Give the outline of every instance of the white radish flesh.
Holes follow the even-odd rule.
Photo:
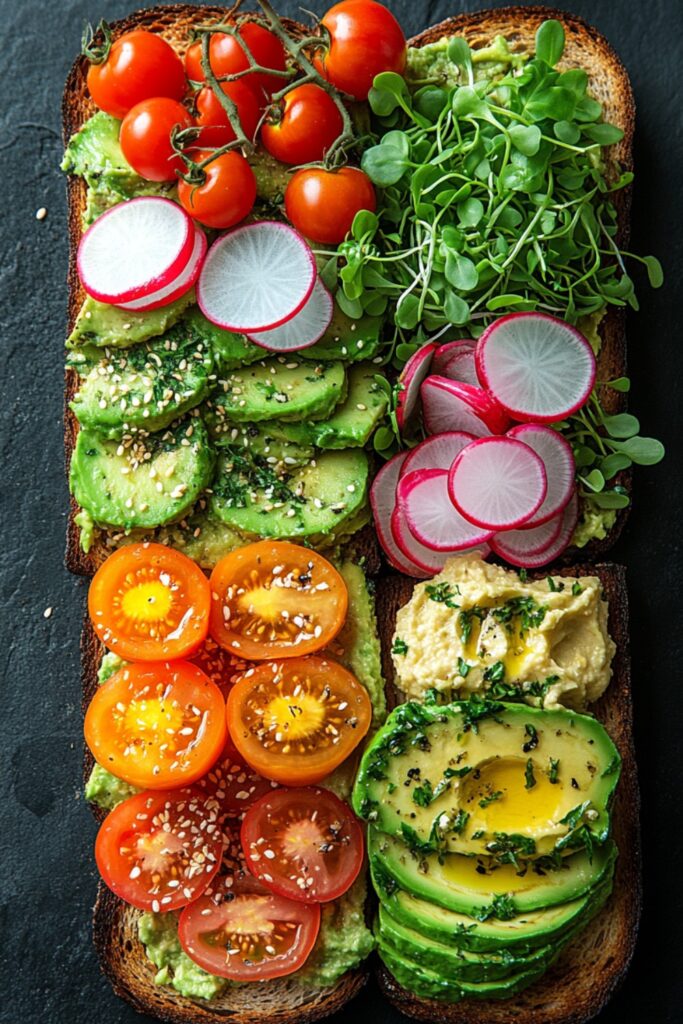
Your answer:
[[[119,303],[119,308],[135,311],[151,311],[169,304],[182,296],[195,284],[208,248],[208,244],[204,232],[196,226],[194,246],[190,260],[180,275],[164,288],[155,291],[143,298],[126,303]]]
[[[449,379],[462,382],[477,387],[481,386],[476,371],[474,351],[469,349],[458,352],[450,358],[442,372],[443,376]]]
[[[515,529],[527,523],[540,507],[547,493],[547,480],[543,462],[530,447],[517,440],[506,437],[490,437],[474,441],[456,457],[449,475],[449,490],[451,499],[458,510],[465,518],[477,526],[495,531]]]
[[[571,446],[555,429],[539,424],[522,424],[507,432],[507,436],[521,441],[533,449],[544,463],[548,486],[546,497],[539,509],[526,525],[530,527],[540,525],[553,518],[565,508],[575,490],[575,463]]]
[[[408,558],[399,547],[394,538],[391,527],[391,517],[396,505],[396,489],[400,473],[407,456],[407,452],[401,452],[384,465],[375,476],[370,492],[370,500],[378,539],[391,566],[406,575],[422,578],[433,574]]]
[[[436,551],[458,552],[486,543],[492,536],[491,531],[479,528],[466,520],[453,506],[450,498],[448,484],[449,473],[444,470],[430,469],[416,471],[400,477],[397,489],[397,504],[403,513],[411,533],[425,546]]]
[[[475,439],[475,435],[462,431],[451,431],[429,437],[411,450],[403,466],[402,475],[421,469],[436,469],[449,470],[456,456],[470,443]]]
[[[496,539],[496,552],[511,564],[523,568],[532,569],[539,568],[548,564],[560,556],[570,544],[578,519],[578,498],[575,492],[560,516],[560,528],[556,537],[549,545],[536,554],[520,553],[514,540],[506,543],[506,536],[511,537],[513,534],[503,535]]]
[[[459,339],[442,343],[435,351],[432,366],[432,373],[443,375],[443,371],[450,360],[455,354],[474,350],[476,342],[470,339]]]
[[[433,435],[451,431],[466,431],[478,437],[483,437],[504,432],[510,424],[509,419],[497,403],[483,389],[452,380],[437,375],[427,376],[420,389],[423,406],[423,416],[425,427],[428,433]]]
[[[485,559],[490,553],[490,547],[486,544],[479,545],[475,548],[459,551],[453,551],[437,552],[422,544],[413,534],[410,530],[402,510],[397,505],[391,517],[391,527],[393,538],[403,555],[418,567],[423,576],[432,576],[440,572],[450,558],[475,552]]]
[[[515,530],[506,531],[495,535],[490,543],[493,550],[503,558],[507,558],[507,552],[514,552],[519,559],[541,553],[553,543],[559,534],[562,525],[563,511],[540,526]]]
[[[282,325],[269,331],[253,332],[248,335],[250,340],[268,350],[285,352],[303,349],[315,344],[322,336],[327,329],[333,317],[334,300],[318,277],[308,299],[300,311]]]
[[[78,248],[77,261],[78,272],[85,291],[96,300],[110,304],[119,304],[141,298],[167,285],[182,273],[191,256],[195,238],[192,220],[178,204],[159,197],[141,197],[118,204],[100,216],[83,235]]]
[[[396,412],[397,423],[400,431],[404,432],[410,424],[415,412],[420,395],[420,386],[430,371],[433,354],[437,346],[433,343],[428,343],[416,351],[409,359],[403,369],[399,378],[399,387]]]
[[[480,380],[512,418],[517,420],[549,423],[561,420],[577,411],[588,399],[595,383],[596,361],[590,344],[577,329],[554,317],[538,313],[517,313],[498,319],[486,329],[477,343],[476,352],[477,373]]]
[[[263,221],[238,228],[220,237],[210,249],[199,278],[197,293],[199,306],[207,319],[226,329],[248,334],[271,330],[288,321],[300,311],[312,292],[317,276],[314,256],[303,237],[286,224],[270,221]]]

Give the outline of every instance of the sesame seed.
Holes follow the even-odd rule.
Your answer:
[[[35,216],[36,220],[43,221],[47,216],[48,211],[45,207],[41,207],[36,211]]]

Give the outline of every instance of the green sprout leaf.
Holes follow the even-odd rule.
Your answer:
[[[564,28],[560,22],[554,19],[543,21],[536,33],[536,56],[551,67],[555,66],[563,55],[565,40]]]

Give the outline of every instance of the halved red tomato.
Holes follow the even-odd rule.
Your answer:
[[[161,544],[142,543],[123,547],[109,556],[96,573],[90,585],[88,599],[89,614],[98,638],[111,650],[130,661],[158,661],[189,656],[200,646],[208,632],[210,597],[209,582],[201,570],[190,558]]]
[[[320,926],[320,906],[316,904],[307,905],[264,891],[256,880],[239,884],[222,899],[203,895],[182,911],[179,921],[178,934],[183,951],[196,963],[210,973],[236,981],[258,981],[285,976],[294,972],[304,964],[314,946]]]
[[[185,660],[150,664],[133,664],[120,669],[97,690],[88,708],[85,718],[85,739],[96,760],[119,778],[145,789],[164,789],[188,784],[203,776],[219,757],[226,739],[225,703],[219,688],[198,668]]]
[[[197,786],[205,792],[214,795],[225,814],[233,816],[242,814],[256,801],[265,795],[271,793],[277,784],[265,778],[244,762],[229,738],[219,759],[208,772],[197,781]]]
[[[346,759],[368,731],[372,716],[372,705],[367,692],[351,673],[329,658],[312,657],[265,663],[247,671],[231,690],[226,704],[229,733],[239,753],[261,775],[286,785],[304,785],[320,781]]]
[[[251,660],[295,657],[311,653],[327,645],[342,628],[347,613],[348,595],[343,578],[329,562],[314,551],[288,542],[266,540],[237,549],[219,561],[210,577],[211,601],[210,628],[213,638],[221,645],[241,657]]]
[[[360,873],[364,856],[363,832],[350,807],[327,789],[316,787],[281,789],[263,797],[246,812],[241,829],[241,839],[248,867],[263,884],[274,892],[292,899],[307,902],[326,902],[336,899],[349,889]]]
[[[126,800],[109,813],[98,831],[95,847],[96,862],[103,880],[116,895],[137,908],[157,912],[178,909],[200,896],[211,882],[220,866],[223,844],[217,801],[192,788],[171,791],[143,792]]]

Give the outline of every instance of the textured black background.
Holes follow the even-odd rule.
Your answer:
[[[64,183],[58,169],[61,153],[59,106],[64,78],[77,49],[84,20],[117,19],[128,11],[132,0],[0,0],[2,108],[0,147],[3,165],[0,288],[3,542],[0,547],[2,652],[5,670],[0,716],[1,816],[0,1020],[9,1024],[129,1024],[144,1020],[114,996],[100,975],[90,941],[90,909],[97,886],[91,848],[96,827],[81,797],[81,725],[78,640],[86,590],[85,582],[69,576],[62,567],[67,493],[63,469],[61,416],[66,254]],[[662,466],[637,472],[633,515],[612,557],[629,565],[637,741],[642,788],[646,903],[639,943],[630,975],[599,1021],[668,1024],[681,1020],[681,947],[679,886],[681,855],[680,791],[683,708],[681,665],[676,642],[680,634],[681,447],[676,419],[683,396],[679,313],[683,275],[680,185],[683,160],[680,69],[683,7],[677,0],[574,0],[565,4],[601,29],[623,58],[632,77],[638,106],[633,231],[634,251],[658,253],[668,274],[664,289],[653,293],[640,278],[641,311],[628,317],[633,410],[641,415],[643,433],[662,437],[670,454]],[[389,0],[408,35],[455,12],[488,5],[451,0]],[[390,1024],[400,1019],[372,988],[338,1017],[340,1024],[361,1016]],[[279,0],[280,11],[296,16],[299,4]],[[326,0],[306,0],[303,6],[322,14]],[[38,223],[34,212],[45,205],[48,219]]]

